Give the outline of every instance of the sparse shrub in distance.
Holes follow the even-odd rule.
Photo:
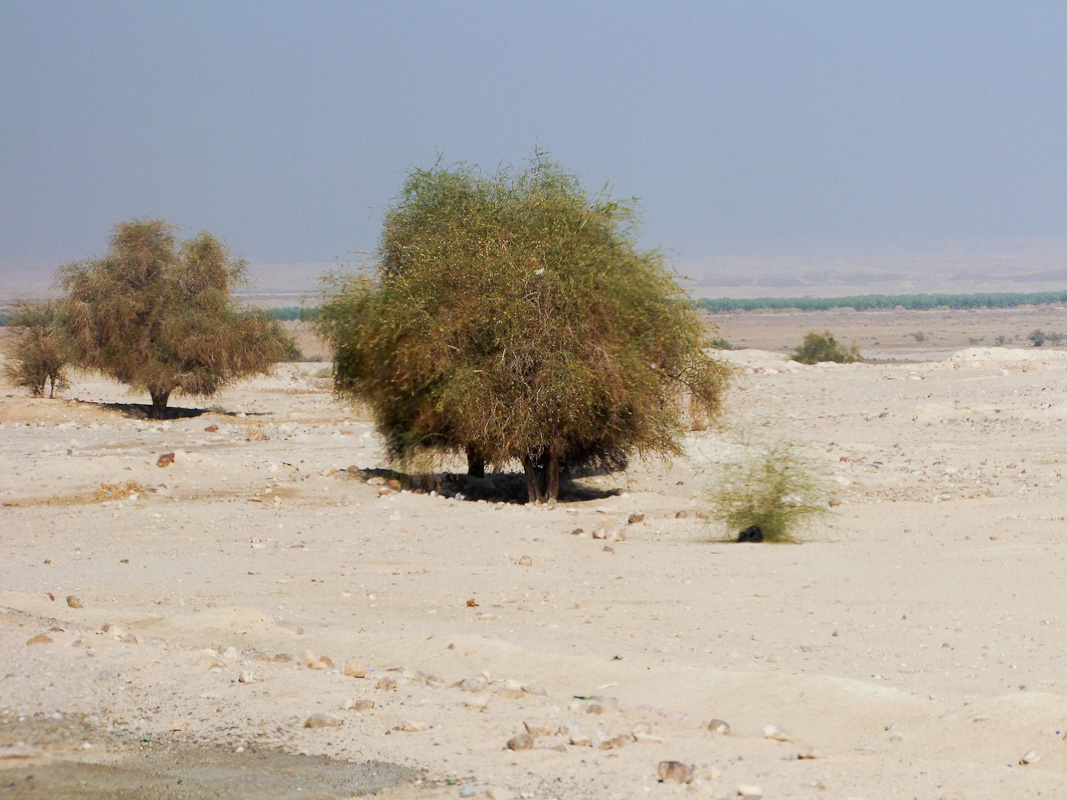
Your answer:
[[[47,385],[49,398],[54,398],[56,390],[62,391],[69,385],[66,374],[71,358],[71,351],[62,331],[59,318],[60,308],[58,302],[53,299],[39,302],[17,301],[9,315],[8,324],[19,329],[11,338],[7,345],[4,369],[5,376],[13,385],[27,389],[34,398],[43,396]]]
[[[727,351],[735,349],[733,345],[730,342],[723,338],[715,338],[709,341],[708,346],[713,349]]]
[[[1056,332],[1049,332],[1047,335],[1047,341],[1054,345],[1059,345],[1066,338],[1065,334]]]
[[[1035,329],[1028,334],[1028,338],[1032,343],[1034,347],[1042,347],[1046,339],[1046,335],[1044,331],[1040,329]]]
[[[151,417],[163,418],[172,393],[209,397],[234,380],[265,373],[288,352],[290,338],[278,321],[269,319],[262,311],[241,309],[231,297],[232,288],[245,282],[246,262],[233,258],[227,248],[208,232],[179,243],[172,226],[161,220],[138,220],[117,224],[105,257],[61,268],[61,283],[68,293],[64,306],[64,323],[80,365],[109,376],[137,390],[147,391],[151,398]]]
[[[850,363],[862,360],[857,347],[846,348],[838,343],[832,334],[828,331],[823,333],[810,332],[806,334],[802,343],[794,351],[790,358],[799,362],[807,364],[814,364],[824,362]]]
[[[997,335],[994,339],[994,344],[997,346],[1006,346],[1010,341],[1009,337],[1002,335]]]
[[[659,253],[636,249],[633,205],[583,191],[577,181],[537,155],[527,169],[487,175],[464,165],[413,171],[386,216],[375,276],[336,277],[326,285],[318,327],[334,352],[335,388],[339,396],[368,404],[394,461],[425,465],[449,454],[466,454],[469,472],[522,465],[530,503],[556,500],[562,468],[620,468],[631,455],[678,454],[684,429],[678,400],[683,393],[712,418],[717,417],[731,368],[703,352],[708,343],[703,325]]]
[[[926,337],[924,332],[920,331],[911,334],[914,339],[917,343],[921,343],[925,341]]]
[[[971,336],[973,337],[968,337],[968,343],[973,346],[976,346],[980,344],[984,341],[984,337],[975,337]]]
[[[761,449],[747,461],[721,471],[715,484],[706,495],[712,506],[712,517],[724,523],[733,536],[754,526],[758,528],[765,540],[775,543],[796,541],[795,533],[800,528],[828,511],[823,502],[824,488],[821,479],[797,453],[792,445],[781,443]]]

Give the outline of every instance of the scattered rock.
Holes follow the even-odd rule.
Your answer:
[[[754,525],[745,529],[739,533],[737,540],[738,543],[759,543],[763,541],[763,533],[759,526]]]
[[[728,723],[720,719],[712,719],[708,725],[708,730],[711,732],[723,735],[731,735],[731,728]]]
[[[255,676],[253,672],[246,670],[240,672],[238,679],[238,683],[250,684],[255,682]]]
[[[591,743],[591,737],[581,729],[577,722],[564,722],[559,729],[559,734],[565,738],[571,744],[577,746],[589,746]]]
[[[471,598],[466,601],[466,607],[470,608],[474,608],[479,607],[478,603],[475,598]]]
[[[680,762],[671,760],[672,761],[661,761],[658,766],[657,773],[660,782],[671,783],[688,784],[692,782],[693,777],[692,768]]]
[[[82,602],[77,596],[73,595],[66,596],[66,600],[68,607],[76,609],[80,609],[84,607]]]
[[[523,724],[526,732],[533,737],[548,736],[552,733],[551,729],[543,719],[525,719]]]
[[[219,428],[217,424],[213,424],[205,427],[204,430],[206,432],[213,433],[218,432]]]
[[[363,699],[355,702],[353,707],[355,711],[362,712],[374,709],[376,705],[374,700]]]
[[[188,727],[187,721],[183,718],[177,718],[171,725],[169,730],[172,732],[184,732]]]
[[[1035,750],[1028,750],[1019,760],[1019,765],[1027,765],[1035,763],[1040,760],[1040,756]]]
[[[377,681],[377,689],[385,691],[395,691],[397,688],[397,683],[396,679],[390,676],[384,676]]]
[[[768,724],[763,727],[763,734],[764,738],[782,742],[791,742],[792,740],[790,736],[773,724]]]
[[[688,518],[689,514],[688,510],[681,510],[675,513],[675,519],[683,519]]]
[[[351,658],[346,661],[343,671],[343,674],[349,677],[358,678],[364,678],[366,675],[366,669],[362,662],[356,658]]]
[[[737,795],[743,798],[751,798],[755,799],[763,797],[763,791],[759,786],[742,784],[737,787]]]
[[[478,695],[467,700],[464,705],[468,708],[476,710],[482,710],[486,708],[488,704],[488,697],[482,695]]]
[[[533,562],[531,557],[528,555],[523,555],[518,561],[518,566],[532,566]]]
[[[593,539],[600,539],[611,542],[616,542],[625,541],[625,535],[621,530],[617,529],[612,522],[605,520],[596,527],[592,532]]]
[[[465,784],[460,786],[458,794],[462,798],[468,798],[472,797],[476,794],[476,790],[474,786],[470,784]]]
[[[328,713],[320,712],[309,716],[304,723],[304,728],[315,729],[329,727],[339,727],[343,724],[341,720]]]
[[[505,788],[492,786],[492,787],[487,788],[486,793],[488,800],[514,800],[515,796],[513,792]]]
[[[639,523],[643,521],[645,517],[644,513],[638,512],[634,512],[629,515],[628,520],[627,519],[628,524],[635,524]]]
[[[52,643],[53,639],[43,633],[29,639],[26,643],[28,645],[45,644]]]
[[[519,750],[529,750],[534,748],[534,737],[527,733],[523,733],[515,736],[508,740],[506,746],[508,750],[518,751]]]
[[[420,732],[425,731],[429,727],[427,723],[420,721],[414,721],[408,720],[403,723],[398,729],[405,732]]]
[[[175,455],[174,451],[169,453],[165,453],[159,456],[157,460],[157,467],[166,468],[175,461]]]

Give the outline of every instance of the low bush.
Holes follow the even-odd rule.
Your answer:
[[[810,365],[822,362],[849,363],[860,361],[861,357],[855,345],[850,348],[846,348],[837,342],[833,335],[829,331],[822,333],[810,332],[806,334],[802,344],[796,348],[790,358],[796,361]]]
[[[730,532],[730,537],[753,528],[757,529],[763,540],[776,543],[795,542],[795,531],[828,511],[823,502],[825,492],[822,479],[790,444],[779,444],[759,449],[751,458],[720,471],[715,484],[706,494],[712,508],[711,516],[725,524]]]
[[[73,354],[60,329],[58,304],[54,301],[32,302],[18,301],[10,315],[9,324],[19,329],[7,344],[4,374],[7,380],[15,386],[27,389],[33,397],[43,397],[47,386],[49,398],[54,397],[55,391],[67,388],[66,370]]]

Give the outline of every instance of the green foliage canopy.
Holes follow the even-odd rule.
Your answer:
[[[150,394],[153,416],[164,416],[169,396],[175,392],[198,396],[212,396],[229,382],[266,371],[287,352],[289,338],[277,321],[268,319],[262,312],[241,310],[231,298],[231,289],[245,280],[245,262],[233,259],[225,246],[208,232],[179,243],[172,226],[161,220],[139,220],[117,224],[106,257],[62,268],[60,282],[67,291],[65,323],[80,364]]]
[[[658,254],[635,249],[633,205],[588,194],[555,164],[536,159],[526,171],[485,175],[465,166],[413,171],[386,218],[374,277],[336,277],[327,285],[318,325],[335,352],[335,386],[339,395],[368,402],[394,459],[465,451],[471,461],[496,465],[523,464],[531,502],[556,499],[561,466],[620,467],[631,454],[677,454],[680,426],[677,398],[682,391],[711,415],[717,414],[730,370],[705,354],[703,327]]]

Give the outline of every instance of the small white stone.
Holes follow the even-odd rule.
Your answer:
[[[758,786],[754,785],[740,784],[737,789],[737,795],[743,798],[752,798],[754,799],[763,797],[763,790]]]
[[[763,734],[764,738],[782,742],[788,742],[792,741],[791,737],[775,725],[771,724],[768,724],[763,727]]]

